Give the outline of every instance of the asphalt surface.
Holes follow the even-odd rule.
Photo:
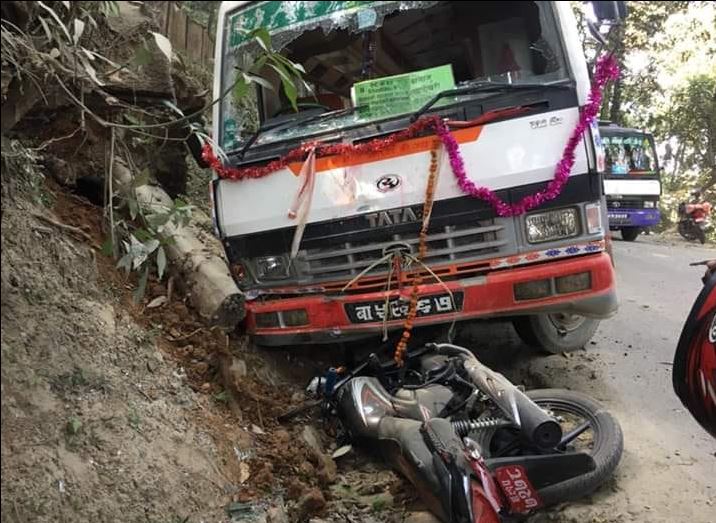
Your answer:
[[[698,426],[673,393],[671,378],[672,364],[675,348],[685,321],[694,302],[702,287],[701,280],[705,268],[688,266],[693,262],[716,258],[716,251],[683,243],[653,243],[643,236],[635,242],[615,242],[615,256],[621,309],[615,317],[602,323],[596,337],[602,360],[611,368],[606,382],[616,394],[625,411],[652,422],[659,431],[664,444],[697,461],[687,469],[694,479],[716,489],[716,442]]]
[[[666,241],[660,237],[642,236],[634,243],[615,240],[614,248],[620,308],[614,317],[603,321],[593,340],[584,350],[568,354],[547,356],[537,354],[520,342],[509,323],[494,323],[472,326],[460,342],[477,349],[483,361],[530,388],[568,388],[586,393],[598,400],[618,419],[624,434],[624,454],[614,479],[591,498],[542,515],[534,521],[587,522],[610,523],[623,521],[713,523],[716,519],[716,442],[690,416],[673,392],[671,376],[674,353],[684,322],[701,288],[702,267],[689,267],[690,262],[716,258],[716,250],[686,243],[681,240]]]

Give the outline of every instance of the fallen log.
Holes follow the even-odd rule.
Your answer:
[[[165,247],[168,259],[180,274],[191,303],[201,316],[212,325],[231,331],[245,317],[244,296],[231,276],[226,261],[220,256],[221,248],[219,241],[213,238],[202,241],[198,238],[198,230],[191,225],[187,227],[179,227],[171,223],[166,226],[166,234],[174,240]],[[143,185],[134,188],[135,195],[139,207],[148,212],[156,212],[158,205],[170,209],[172,200],[162,188],[150,185]],[[132,190],[132,173],[120,160],[115,159],[113,167],[113,179],[118,192],[126,194]],[[208,245],[204,242],[215,242],[215,245]]]

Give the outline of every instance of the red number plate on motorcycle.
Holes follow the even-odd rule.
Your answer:
[[[525,514],[543,505],[538,494],[529,481],[524,467],[519,465],[514,465],[497,468],[495,474],[497,481],[508,500],[512,512]]]

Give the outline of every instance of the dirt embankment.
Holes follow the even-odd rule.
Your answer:
[[[71,521],[114,522],[304,521],[315,516],[355,521],[404,521],[405,502],[414,501],[401,480],[366,456],[350,456],[337,465],[327,456],[335,445],[318,426],[320,420],[303,417],[282,426],[275,417],[304,400],[301,391],[305,377],[322,363],[297,359],[283,353],[260,354],[241,337],[208,330],[186,304],[178,285],[151,281],[145,298],[139,306],[131,301],[134,279],[115,269],[114,261],[99,252],[104,240],[102,210],[29,169],[23,176],[36,177],[28,185],[3,175],[2,254],[2,521],[10,523]]]

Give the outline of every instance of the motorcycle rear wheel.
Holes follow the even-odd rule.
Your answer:
[[[589,428],[558,452],[585,452],[591,455],[596,465],[595,471],[543,488],[538,491],[543,503],[547,506],[588,496],[608,480],[614,472],[620,460],[623,450],[623,435],[618,421],[598,403],[589,397],[578,392],[560,389],[535,389],[526,393],[537,405],[550,412],[559,420],[565,435],[583,423],[589,423]],[[525,449],[526,454],[536,453],[531,449]]]

